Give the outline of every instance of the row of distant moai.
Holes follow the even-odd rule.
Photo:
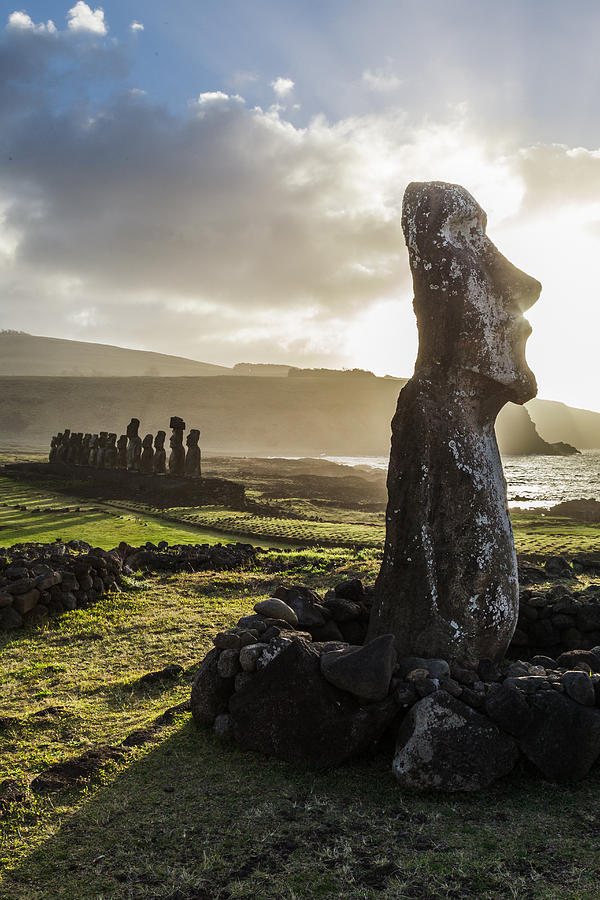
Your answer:
[[[52,438],[48,461],[80,466],[89,466],[102,469],[115,469],[148,474],[165,474],[167,470],[166,452],[164,447],[166,432],[159,429],[155,436],[147,433],[142,441],[138,433],[140,423],[138,418],[132,418],[125,433],[117,439],[116,433],[102,432],[95,434],[72,433],[70,428]],[[201,477],[201,451],[199,447],[200,430],[191,428],[186,438],[187,452],[182,439],[187,424],[179,417],[175,416],[170,419],[171,436],[169,441],[171,449],[168,461],[168,475]]]

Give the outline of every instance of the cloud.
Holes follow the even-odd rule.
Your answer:
[[[35,24],[29,15],[23,11],[14,11],[9,16],[7,26],[12,29],[27,30],[38,32],[56,33],[56,27],[53,21],[49,20],[45,23]]]
[[[593,230],[600,217],[600,152],[560,145],[518,146],[473,124],[467,107],[450,108],[443,119],[418,119],[394,108],[332,121],[318,115],[300,127],[275,108],[251,107],[238,94],[206,90],[178,114],[126,86],[124,50],[104,41],[74,41],[64,31],[52,36],[17,18],[0,37],[0,99],[3,151],[0,155],[0,317],[4,327],[32,329],[42,333],[143,347],[229,364],[241,359],[371,367],[401,375],[409,373],[416,332],[411,306],[411,283],[400,225],[402,197],[407,181],[437,179],[463,183],[488,211],[491,236],[511,260],[542,280],[544,293],[532,312],[531,358],[545,394],[557,397],[566,370],[596,391],[594,379],[581,368],[596,357],[597,327],[589,326],[589,287],[596,281],[597,238]],[[536,347],[551,347],[557,320],[564,337],[545,363]],[[106,91],[98,91],[98,74],[116,77]],[[62,91],[64,72],[73,95]],[[569,318],[564,317],[565,297],[569,297]]]
[[[278,98],[283,99],[289,96],[295,85],[294,81],[288,78],[279,76],[270,85]]]
[[[403,82],[396,74],[379,69],[374,70],[370,69],[365,69],[362,74],[362,82],[371,90],[383,93],[395,91],[402,86]]]
[[[93,11],[83,0],[79,0],[68,12],[68,29],[77,32],[88,32],[99,35],[107,35],[108,28],[104,20],[104,10],[100,6]]]
[[[141,23],[136,21],[132,21],[129,26],[131,31],[134,32],[144,31],[144,25]]]

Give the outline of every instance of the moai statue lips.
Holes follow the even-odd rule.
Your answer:
[[[486,215],[464,187],[438,182],[409,184],[405,194],[402,220],[414,283],[414,305],[419,331],[419,349],[414,375],[401,392],[392,425],[392,445],[388,475],[388,502],[385,546],[368,636],[393,632],[399,654],[473,662],[481,658],[502,659],[514,632],[518,611],[517,565],[503,473],[494,431],[495,416],[507,401],[522,403],[536,395],[535,379],[525,361],[525,344],[531,329],[521,313],[537,300],[542,285],[512,265],[485,235]]]

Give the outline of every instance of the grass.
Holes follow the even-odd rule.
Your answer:
[[[59,538],[65,542],[72,539],[83,540],[105,549],[111,549],[123,541],[135,545],[166,540],[171,544],[205,543],[210,544],[241,541],[254,542],[248,535],[223,529],[216,531],[185,521],[168,522],[154,514],[121,510],[113,504],[105,504],[57,494],[0,476],[0,546],[9,546],[21,542],[51,542]]]
[[[0,811],[0,896],[9,900],[198,900],[340,898],[399,900],[498,900],[594,900],[598,897],[600,822],[598,769],[584,782],[570,787],[549,784],[522,768],[480,795],[419,794],[401,790],[390,775],[391,748],[375,759],[320,774],[218,744],[211,731],[198,731],[185,712],[79,787],[48,795],[29,795]],[[381,560],[375,544],[364,548],[325,547],[266,554],[257,569],[129,579],[126,590],[45,625],[0,636],[0,780],[11,778],[24,785],[49,765],[102,745],[117,745],[129,734],[152,723],[163,711],[187,700],[194,671],[216,632],[231,625],[280,582],[303,582],[323,591],[349,576],[373,581]],[[354,523],[254,517],[223,510],[169,511],[181,521],[165,521],[152,513],[91,504],[0,478],[0,544],[9,538],[39,540],[73,536],[107,548],[126,538],[131,544],[186,534],[192,541],[205,540],[204,522],[193,525],[182,517],[197,514],[215,527],[237,521],[249,528],[300,527],[303,535],[326,523],[342,532]],[[599,527],[518,512],[513,518],[518,549],[530,555],[598,550]],[[139,676],[170,663],[182,665],[184,675],[152,686],[140,686]]]
[[[600,864],[597,851],[600,828],[598,773],[577,786],[554,786],[520,770],[481,795],[423,795],[400,790],[392,779],[388,754],[322,774],[218,745],[211,732],[198,731],[184,713],[145,746],[132,749],[121,762],[109,763],[100,776],[83,787],[13,805],[4,816],[0,863],[5,871],[0,895],[15,900],[131,900],[197,900],[201,898],[453,898],[596,898]],[[367,554],[307,552],[272,556],[282,567],[279,572],[202,573],[143,581],[89,609],[66,614],[55,624],[1,639],[4,677],[0,686],[0,706],[13,723],[0,733],[0,776],[28,780],[48,764],[101,744],[117,744],[130,732],[151,722],[161,711],[187,699],[195,665],[209,647],[212,634],[229,625],[271,591],[276,581],[297,578],[322,589],[344,575],[374,570],[376,561]],[[139,688],[139,675],[175,661],[186,669],[181,678],[161,686]],[[33,715],[52,706],[48,715]]]

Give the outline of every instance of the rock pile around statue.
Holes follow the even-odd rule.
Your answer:
[[[466,667],[440,658],[397,657],[393,635],[381,635],[363,645],[356,642],[366,631],[371,606],[359,580],[342,583],[323,600],[305,585],[281,586],[274,597],[255,604],[254,613],[241,618],[235,627],[215,635],[214,646],[202,662],[192,688],[192,713],[198,726],[213,728],[220,739],[235,742],[239,747],[295,763],[326,769],[386,748],[393,756],[393,774],[403,787],[468,791],[484,788],[526,760],[551,781],[573,781],[583,778],[600,755],[600,648],[565,651],[555,661],[546,655],[499,665],[486,658]]]

